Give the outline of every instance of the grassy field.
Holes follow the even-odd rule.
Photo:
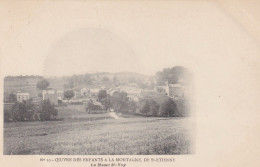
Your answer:
[[[194,152],[193,142],[192,138],[194,130],[194,121],[190,118],[169,118],[151,117],[147,118],[143,117],[132,117],[117,119],[111,118],[108,113],[102,114],[87,114],[84,110],[84,106],[69,106],[67,107],[59,107],[59,116],[57,121],[35,122],[10,122],[4,124],[4,154],[44,154],[51,155],[55,154],[76,155],[107,155],[148,154],[189,154]]]

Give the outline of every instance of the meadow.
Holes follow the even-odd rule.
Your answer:
[[[83,106],[72,105],[65,107],[58,107],[58,118],[54,121],[46,121],[42,122],[38,121],[30,122],[10,122],[4,123],[4,154],[8,155],[12,154],[17,155],[39,154],[50,155],[137,155],[145,155],[150,154],[154,155],[165,154],[189,154],[194,153],[194,127],[195,129],[194,119],[186,117],[180,118],[147,117],[137,116],[126,116],[122,115],[120,119],[113,119],[108,113],[98,114],[89,114],[85,112],[85,107]]]

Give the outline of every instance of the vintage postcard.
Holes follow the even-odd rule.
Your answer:
[[[233,166],[260,166],[259,126],[260,58],[260,3],[256,1],[208,1],[204,0],[184,1],[95,1],[68,0],[60,1],[8,1],[2,0],[0,4],[0,43],[1,107],[0,166],[51,166],[106,167],[167,166],[183,167],[188,166],[226,167]]]

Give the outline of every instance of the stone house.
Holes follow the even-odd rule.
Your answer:
[[[17,100],[18,102],[22,102],[28,100],[29,100],[30,96],[29,98],[29,93],[26,93],[18,92],[16,96],[17,96]]]
[[[48,89],[50,90],[43,90],[42,96],[43,94],[43,100],[45,100],[49,99],[51,103],[55,104],[53,105],[58,105],[58,98],[57,91],[53,89]]]

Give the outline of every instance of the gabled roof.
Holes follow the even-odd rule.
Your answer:
[[[183,87],[183,85],[181,84],[169,84],[169,87]]]
[[[48,89],[50,90],[43,90],[43,94],[56,94],[56,90],[52,89]]]
[[[25,92],[18,92],[17,95],[29,95],[29,93]]]

